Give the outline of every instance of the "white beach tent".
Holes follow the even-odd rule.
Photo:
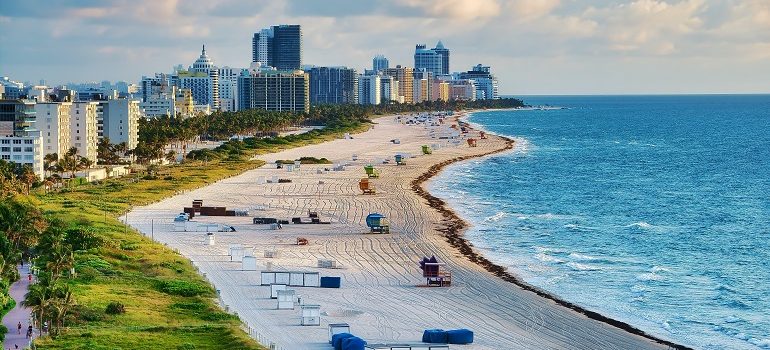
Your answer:
[[[320,326],[320,305],[312,304],[301,305],[301,326]]]
[[[282,310],[294,310],[295,290],[277,290],[277,299],[278,303],[277,305],[277,309]]]
[[[257,261],[256,257],[252,256],[244,256],[242,260],[242,270],[247,271],[256,271],[257,269]]]

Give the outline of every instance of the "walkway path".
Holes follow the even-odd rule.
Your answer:
[[[7,314],[3,318],[3,323],[8,329],[3,345],[3,350],[12,349],[17,345],[20,350],[29,345],[29,339],[26,338],[26,330],[30,323],[31,310],[21,305],[30,284],[28,279],[29,269],[29,265],[19,267],[20,280],[14,283],[10,288],[10,295],[16,302],[16,306]],[[19,334],[17,326],[20,321],[22,325],[21,335]]]

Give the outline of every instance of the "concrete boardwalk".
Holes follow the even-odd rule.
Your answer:
[[[20,349],[26,348],[29,345],[30,339],[26,338],[26,330],[30,323],[31,309],[21,306],[30,284],[28,277],[29,271],[29,265],[19,267],[20,280],[12,284],[9,291],[11,296],[16,302],[16,306],[7,314],[3,318],[3,323],[8,329],[3,345],[3,350],[8,349],[16,349],[16,345]],[[18,326],[19,321],[22,325],[22,329],[19,335]],[[37,333],[36,329],[33,333],[33,338]]]

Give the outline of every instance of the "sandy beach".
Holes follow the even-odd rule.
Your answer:
[[[447,208],[439,208],[420,187],[437,170],[460,157],[472,157],[506,149],[510,141],[494,136],[478,141],[478,147],[469,147],[463,139],[458,145],[432,137],[449,131],[449,123],[436,127],[401,124],[393,116],[376,119],[375,127],[350,139],[342,139],[261,156],[267,166],[147,206],[134,208],[128,215],[128,223],[145,234],[171,247],[190,260],[214,285],[227,309],[238,314],[252,334],[265,344],[275,343],[277,349],[329,349],[327,325],[331,323],[349,323],[354,334],[372,343],[419,342],[424,329],[437,328],[449,329],[468,328],[475,332],[475,342],[468,345],[452,345],[451,349],[640,349],[667,348],[653,340],[596,320],[503,279],[468,258],[470,246],[462,247],[463,242],[448,243],[445,235],[456,223],[447,220]],[[342,284],[340,289],[292,287],[305,303],[321,305],[321,326],[301,326],[299,306],[292,310],[276,310],[277,301],[270,298],[270,287],[260,285],[260,273],[269,263],[273,270],[320,272],[320,276],[340,276]],[[216,232],[214,245],[206,245],[206,232],[175,232],[173,218],[196,199],[203,200],[204,205],[250,210],[248,217],[195,217],[194,222],[232,225],[238,232]],[[451,287],[427,287],[417,261],[433,254],[446,265],[452,275]],[[326,225],[284,225],[282,230],[271,230],[269,225],[252,225],[252,217],[307,217],[308,211],[317,212]],[[326,158],[336,163],[349,164],[344,171],[323,171],[333,165],[305,165],[293,172],[268,166],[277,159],[296,159],[304,156]],[[381,177],[372,180],[377,189],[376,195],[362,195],[357,182],[366,175],[362,166],[390,158],[390,164],[377,164]],[[230,244],[242,244],[257,260],[257,271],[243,271],[241,262],[232,261],[228,254]],[[381,213],[389,217],[391,234],[369,234],[364,219],[371,212]],[[406,165],[398,166],[393,162],[393,155],[400,152],[412,154]],[[318,259],[335,260],[339,268],[317,268]],[[420,145],[441,144],[431,155],[422,155]],[[292,181],[288,183],[264,183],[275,177]],[[309,245],[296,246],[297,237],[307,238]],[[264,258],[265,251],[277,251],[277,258]]]

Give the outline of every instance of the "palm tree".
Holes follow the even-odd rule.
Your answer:
[[[32,311],[33,316],[34,316],[39,330],[42,330],[43,321],[47,310],[50,304],[49,297],[50,292],[48,287],[42,283],[38,283],[29,286],[27,293],[22,303],[25,307],[29,307]]]
[[[21,172],[19,178],[26,186],[26,194],[29,195],[32,185],[38,180],[38,176],[35,174],[33,169],[28,165],[26,165],[21,168]]]
[[[54,170],[54,164],[58,162],[58,154],[56,153],[49,153],[51,154],[46,154],[44,157],[44,174],[47,178],[47,172],[50,171]]]

